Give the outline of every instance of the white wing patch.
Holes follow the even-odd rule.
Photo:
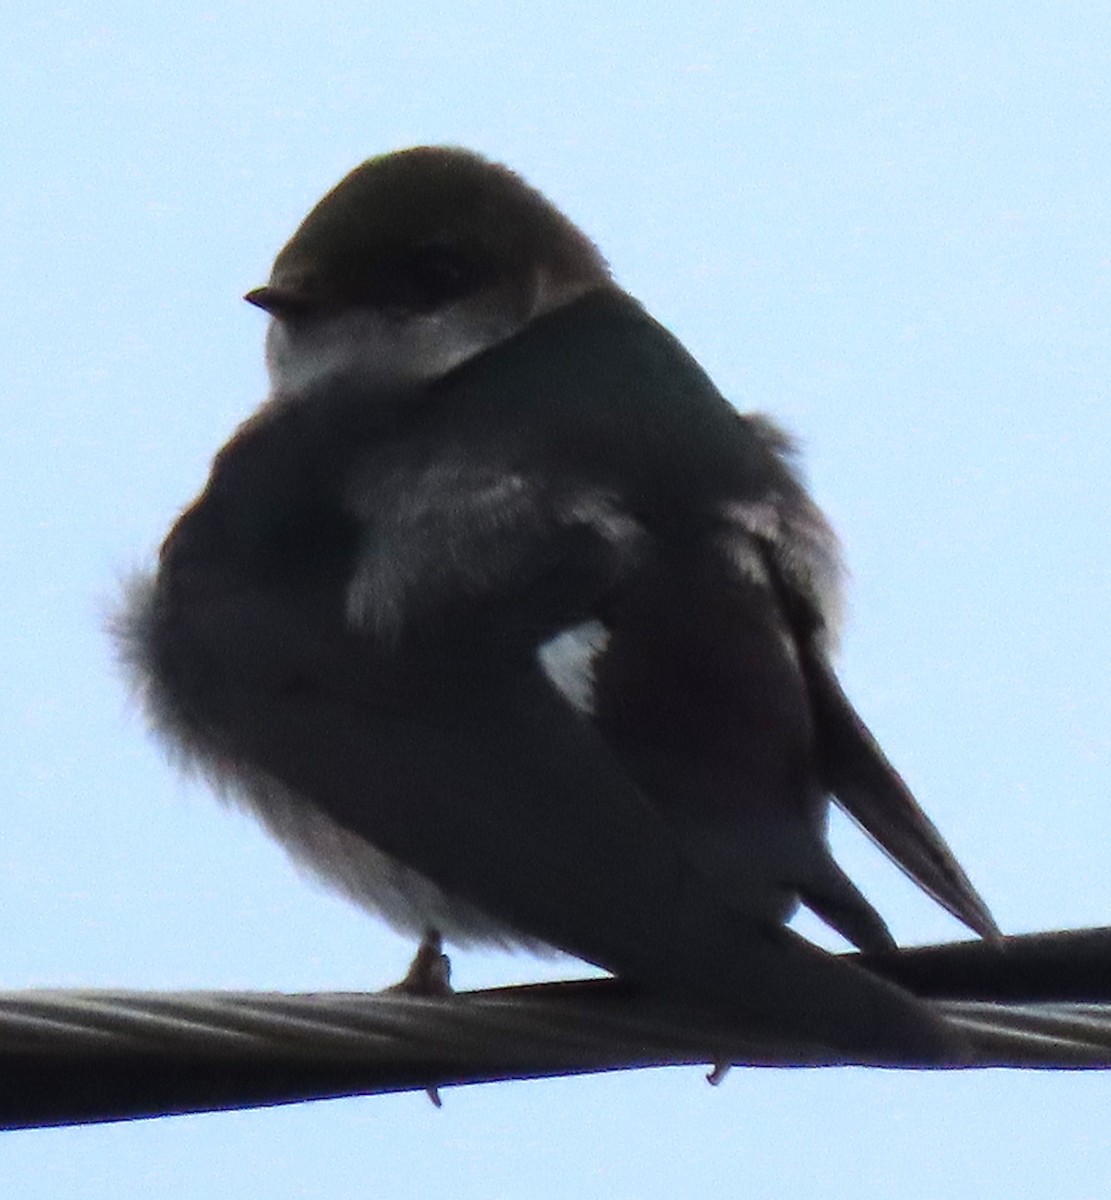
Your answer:
[[[537,652],[540,665],[548,679],[575,710],[588,716],[595,713],[595,680],[594,669],[597,656],[604,652],[609,642],[610,634],[606,626],[598,619],[591,619],[563,631],[542,645]]]

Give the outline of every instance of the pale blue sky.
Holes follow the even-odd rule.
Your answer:
[[[295,990],[378,987],[399,977],[411,948],[350,907],[302,881],[257,829],[174,777],[127,707],[99,624],[123,573],[148,559],[177,510],[201,487],[211,454],[263,394],[262,315],[240,301],[311,203],[363,157],[417,142],[463,143],[509,163],[555,199],[600,243],[623,283],[680,336],[738,405],[770,410],[803,437],[812,485],[845,537],[855,580],[842,670],[852,694],[1009,931],[1111,923],[1111,537],[1111,16],[1104,5],[1057,3],[785,4],[302,4],[248,0],[169,11],[152,3],[27,3],[0,27],[0,299],[5,433],[0,443],[5,835],[0,848],[1,986],[227,987]],[[1111,1076],[737,1071],[716,1091],[687,1069],[449,1091],[438,1113],[421,1094],[0,1137],[0,1196],[18,1198],[539,1197],[671,1198],[690,1194],[787,1198],[1096,1197],[1111,1186]],[[959,930],[845,829],[837,832],[843,860],[908,943],[954,937]],[[549,970],[526,959],[456,954],[459,986],[538,977]]]

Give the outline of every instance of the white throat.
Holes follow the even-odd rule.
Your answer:
[[[397,318],[371,309],[361,308],[316,321],[305,327],[291,327],[278,318],[271,318],[266,345],[266,358],[273,396],[290,399],[313,393],[326,383],[344,382],[372,390],[436,379],[516,331],[505,322],[469,320],[469,314],[449,309],[432,314]]]
[[[372,390],[435,380],[473,357],[510,337],[532,320],[572,301],[606,282],[593,279],[558,280],[539,270],[532,282],[531,293],[523,311],[509,300],[510,290],[473,295],[431,313],[401,316],[361,307],[309,322],[288,324],[279,318],[271,318],[266,343],[266,358],[272,397],[290,400],[313,393],[324,383],[342,382]]]

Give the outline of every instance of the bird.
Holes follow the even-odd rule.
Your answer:
[[[990,943],[1000,935],[987,907],[846,696],[834,670],[844,576],[838,539],[801,481],[793,441],[766,417],[738,412],[675,337],[617,283],[599,249],[564,213],[511,169],[461,147],[421,146],[375,156],[350,172],[313,208],[277,256],[268,281],[244,297],[267,315],[268,398],[217,454],[204,489],[170,529],[154,571],[134,579],[114,629],[150,723],[176,760],[256,816],[302,865],[403,932],[455,943],[563,950],[649,992],[692,999],[743,1019],[784,1045],[911,1065],[961,1060],[963,1037],[929,1002],[786,927],[800,903],[868,955],[894,948],[886,923],[834,860],[826,834],[830,804],[839,804],[928,895]]]

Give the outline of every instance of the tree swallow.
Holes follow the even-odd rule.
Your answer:
[[[866,952],[893,945],[883,920],[833,860],[825,832],[832,797],[933,897],[980,935],[998,934],[989,912],[842,692],[829,660],[837,634],[841,566],[836,538],[796,474],[790,441],[765,418],[737,414],[680,344],[617,285],[592,241],[512,171],[461,149],[424,146],[372,159],[353,171],[313,209],[277,258],[269,282],[245,297],[268,314],[269,398],[217,455],[206,488],[168,534],[156,574],[135,584],[119,630],[152,723],[180,758],[254,813],[301,863],[402,930],[469,943],[557,947],[653,991],[696,997],[798,1045],[926,1063],[959,1055],[959,1038],[925,1001],[808,943],[783,925],[800,902]]]

